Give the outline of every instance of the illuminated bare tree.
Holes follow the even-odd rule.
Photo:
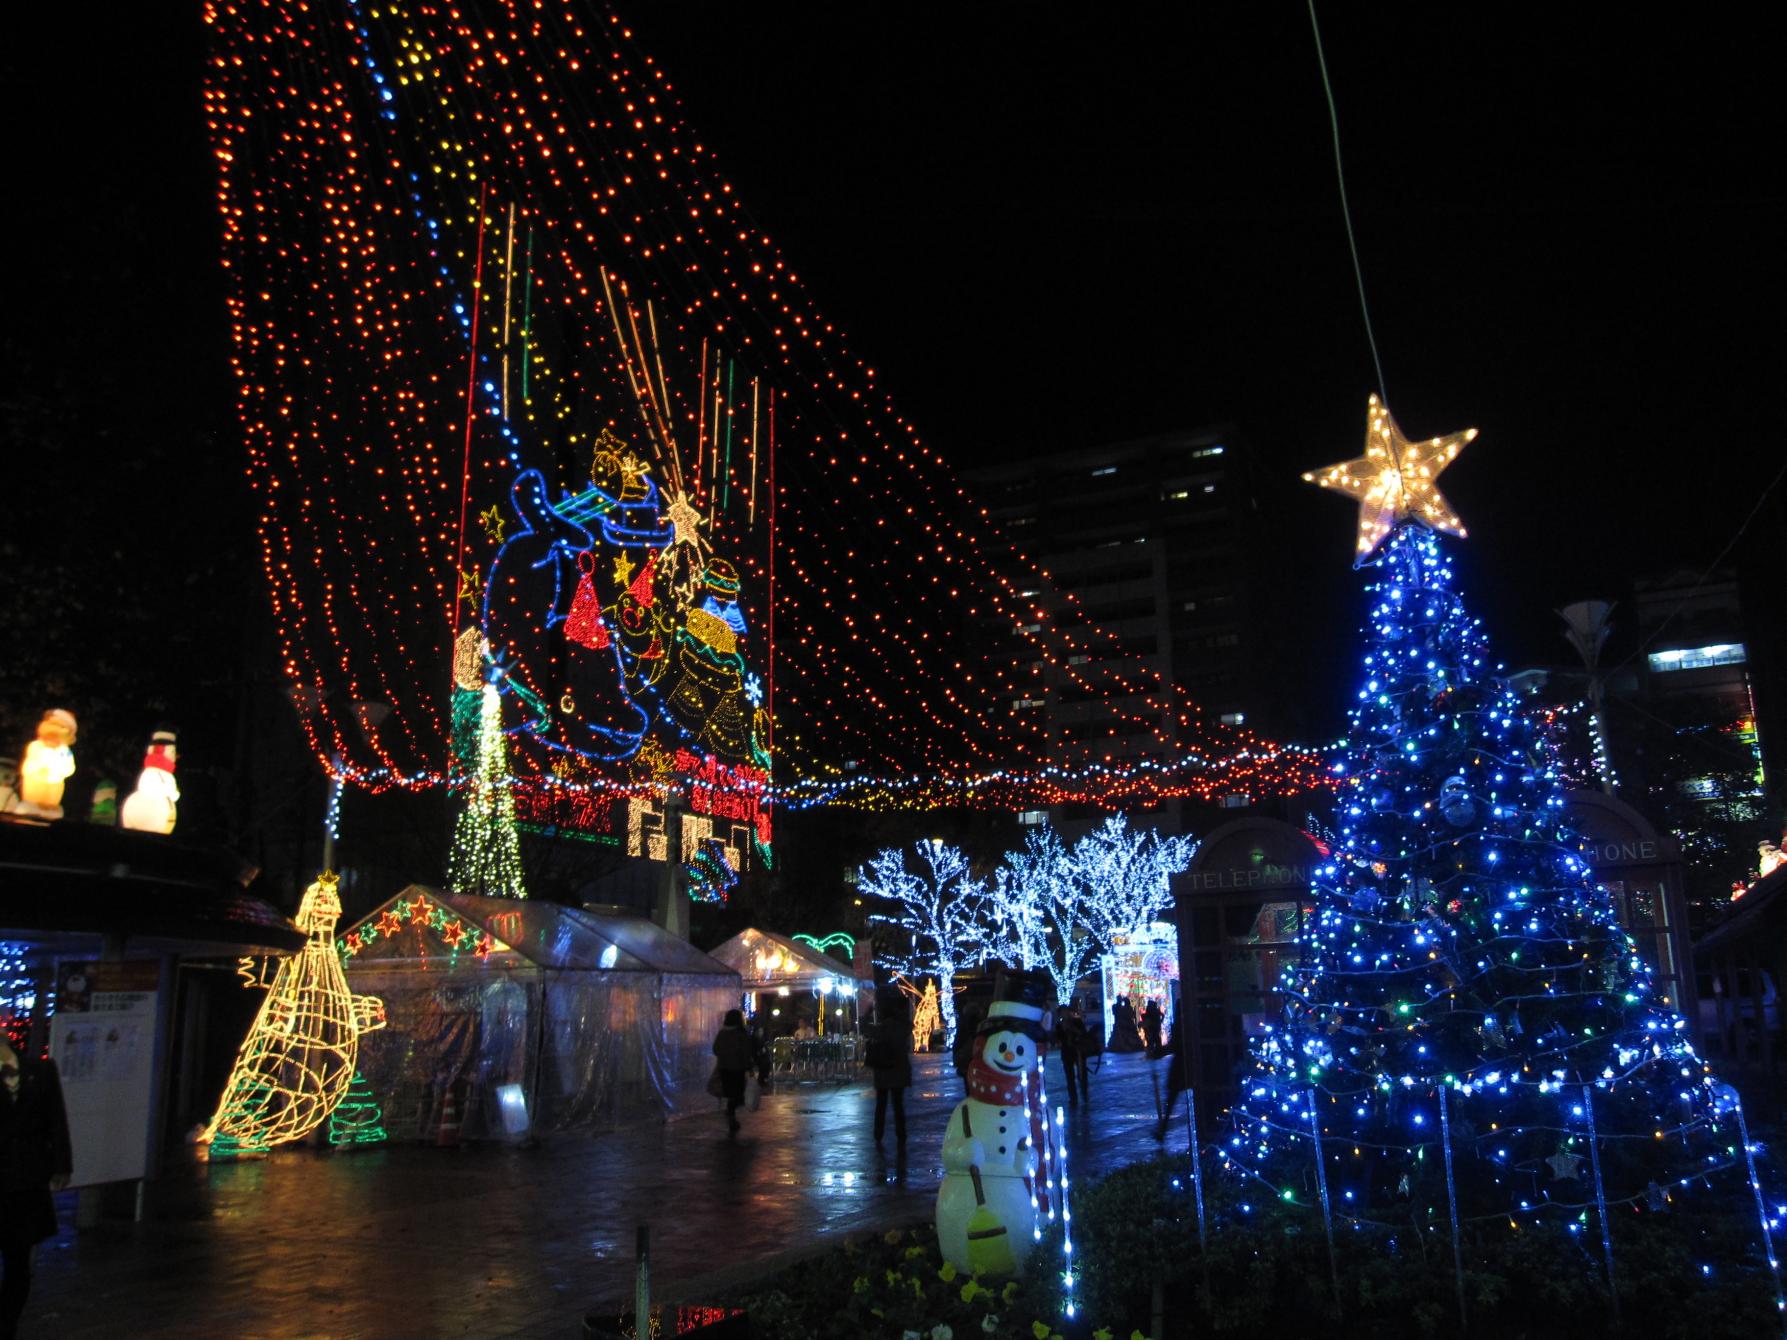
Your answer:
[[[918,842],[910,855],[900,849],[884,849],[861,871],[860,888],[868,896],[892,907],[888,911],[871,911],[870,921],[905,933],[891,938],[905,943],[905,950],[882,946],[879,935],[875,962],[915,982],[934,975],[947,1042],[953,1046],[957,1026],[953,981],[956,973],[979,964],[985,940],[984,922],[986,891],[984,884],[970,875],[967,861],[960,850],[933,839]]]
[[[1076,878],[1085,886],[1084,907],[1088,921],[1102,946],[1108,949],[1118,935],[1146,930],[1171,904],[1169,877],[1187,869],[1197,846],[1195,838],[1162,835],[1152,830],[1131,829],[1124,815],[1113,816],[1074,845],[1071,858]]]

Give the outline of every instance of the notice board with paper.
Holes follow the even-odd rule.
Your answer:
[[[155,960],[128,960],[118,962],[64,961],[58,965],[58,992],[50,1029],[50,1055],[58,1067],[66,1105],[73,1155],[73,1187],[139,1179],[146,1175],[150,1142],[160,964]]]

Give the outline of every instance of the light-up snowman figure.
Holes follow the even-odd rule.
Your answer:
[[[269,985],[261,972],[245,973],[251,986],[268,985],[268,992],[240,1051],[216,1113],[200,1139],[218,1154],[261,1151],[300,1138],[324,1122],[348,1090],[355,1072],[359,1036],[385,1026],[384,1004],[375,997],[355,996],[349,989],[333,937],[341,911],[335,874],[325,873],[305,890],[295,924],[309,936],[302,952],[279,961]]]
[[[996,999],[979,1029],[967,1075],[968,1095],[950,1115],[942,1150],[945,1173],[937,1201],[936,1222],[942,1254],[960,1270],[996,1275],[1015,1274],[1037,1241],[1043,1222],[1053,1217],[1051,1198],[1059,1165],[1043,1092],[1042,1064],[1050,1020],[1045,994],[1019,974],[1010,974],[1002,983]]]

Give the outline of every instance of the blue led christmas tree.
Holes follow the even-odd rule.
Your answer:
[[[1588,868],[1563,817],[1563,791],[1514,691],[1491,664],[1484,632],[1462,605],[1436,529],[1463,533],[1433,485],[1468,435],[1409,444],[1374,398],[1366,456],[1310,478],[1360,498],[1359,565],[1371,574],[1364,666],[1339,788],[1341,825],[1330,861],[1317,870],[1282,1024],[1260,1041],[1234,1113],[1224,1161],[1286,1201],[1321,1206],[1331,1220],[1422,1225],[1459,1239],[1459,1225],[1496,1220],[1517,1227],[1551,1215],[1585,1235],[1612,1268],[1607,1208],[1659,1213],[1686,1187],[1713,1182],[1749,1201],[1743,1178],[1718,1175],[1747,1161],[1735,1096],[1695,1054],[1685,1023],[1653,993],[1649,972]]]

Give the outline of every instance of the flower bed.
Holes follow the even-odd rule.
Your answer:
[[[933,1228],[924,1225],[849,1242],[833,1253],[772,1277],[734,1300],[748,1308],[756,1335],[834,1340],[1144,1340],[1196,1335],[1271,1337],[1344,1333],[1413,1340],[1460,1332],[1458,1286],[1444,1208],[1406,1207],[1406,1223],[1365,1230],[1335,1226],[1339,1310],[1321,1222],[1307,1207],[1250,1202],[1238,1184],[1214,1174],[1206,1178],[1210,1255],[1201,1259],[1187,1168],[1182,1157],[1136,1165],[1079,1187],[1074,1205],[1077,1319],[1064,1319],[1059,1246],[1045,1240],[1022,1277],[1008,1281],[969,1277],[942,1260]],[[1606,1287],[1598,1224],[1589,1218],[1512,1231],[1503,1223],[1467,1228],[1463,1243],[1465,1309],[1470,1333],[1503,1337],[1643,1337],[1647,1340],[1748,1340],[1782,1331],[1755,1220],[1731,1199],[1686,1195],[1661,1214],[1614,1214],[1613,1237],[1618,1313]]]

